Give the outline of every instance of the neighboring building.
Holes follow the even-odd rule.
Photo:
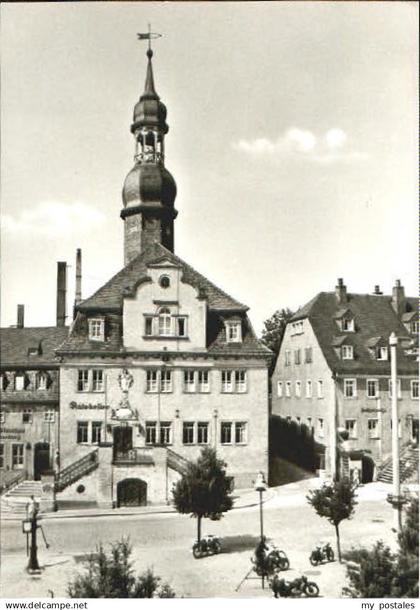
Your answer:
[[[167,131],[166,109],[155,91],[150,50],[149,49],[145,91],[136,105],[131,129],[136,143],[135,164],[125,180],[123,191],[124,251],[125,267],[92,296],[76,305],[76,316],[67,339],[57,352],[61,360],[60,379],[60,431],[61,471],[59,477],[60,499],[96,500],[101,505],[124,505],[168,501],[172,484],[181,474],[187,461],[197,458],[202,447],[212,446],[227,463],[227,471],[237,487],[250,487],[259,470],[268,475],[268,363],[272,353],[258,341],[246,313],[248,308],[218,288],[173,253],[176,185],[164,162],[164,142]]]
[[[375,475],[375,469],[391,454],[391,394],[389,336],[394,331],[399,339],[397,352],[398,372],[399,425],[401,444],[418,443],[419,426],[418,405],[419,391],[418,368],[418,300],[405,296],[404,289],[398,280],[390,296],[383,295],[376,286],[374,294],[349,294],[341,278],[334,293],[321,292],[295,314],[288,323],[272,378],[272,413],[307,426],[313,432],[316,442],[325,447],[324,456],[320,456],[319,467],[334,473],[338,430],[346,429],[349,438],[345,445],[350,462],[348,467],[361,469],[365,481]]]
[[[59,365],[54,351],[67,336],[69,328],[63,327],[27,328],[23,327],[23,310],[19,309],[18,328],[1,328],[1,379],[0,398],[1,402],[0,421],[0,468],[2,476],[2,486],[12,474],[21,474],[21,478],[40,480],[41,475],[54,467],[55,457],[59,447]]]

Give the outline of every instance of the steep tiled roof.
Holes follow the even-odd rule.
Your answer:
[[[147,276],[147,266],[164,258],[181,267],[183,272],[182,277],[183,281],[192,285],[202,293],[203,297],[207,298],[209,308],[214,310],[237,311],[247,311],[247,307],[235,300],[200,274],[194,269],[156,241],[152,246],[145,250],[119,272],[89,298],[81,302],[78,306],[78,311],[93,310],[121,310],[123,293],[131,289]]]
[[[271,351],[259,341],[246,314],[242,314],[242,324],[243,334],[241,343],[226,343],[225,327],[222,315],[215,311],[210,311],[207,320],[207,349],[209,354],[220,355],[231,355],[240,353],[242,355],[271,356]],[[123,349],[122,332],[122,316],[118,313],[107,315],[107,326],[105,332],[106,342],[90,341],[88,335],[88,326],[87,317],[84,312],[78,312],[76,319],[72,326],[68,336],[60,348],[60,353],[71,352],[85,353],[96,352],[118,352]]]
[[[0,328],[0,335],[1,344],[0,349],[0,358],[1,366],[5,368],[9,366],[22,366],[35,368],[39,365],[57,365],[54,350],[58,348],[66,338],[69,331],[68,327],[26,327],[22,328]],[[37,352],[29,355],[31,349]]]
[[[338,373],[389,374],[390,368],[390,361],[378,361],[373,357],[369,348],[379,343],[388,344],[389,335],[393,332],[399,337],[411,338],[406,328],[395,312],[391,304],[391,297],[384,295],[348,294],[348,301],[345,306],[353,315],[355,323],[355,332],[341,332],[337,322],[337,312],[344,310],[342,305],[338,304],[335,293],[321,292],[304,306],[291,318],[290,322],[305,318],[309,319],[323,353],[331,369]],[[419,368],[415,358],[404,353],[407,346],[400,343],[397,349],[398,370],[400,374],[415,374]],[[342,360],[337,353],[337,347],[340,343],[340,337],[348,337],[354,348],[354,360]],[[418,299],[407,297],[406,302],[406,313],[418,311]]]
[[[124,294],[131,294],[142,281],[150,280],[146,269],[165,260],[181,268],[182,272],[181,280],[197,288],[199,298],[206,298],[209,309],[207,319],[207,352],[216,355],[233,355],[239,353],[243,355],[270,356],[271,352],[258,339],[246,314],[248,308],[231,297],[213,284],[181,259],[156,242],[112,278],[93,295],[79,304],[76,319],[72,326],[68,337],[60,349],[60,353],[120,352],[123,348],[122,331],[122,306]],[[106,312],[105,342],[89,341],[88,324],[87,318],[90,312]],[[226,343],[224,317],[233,315],[242,319],[243,340],[240,344]]]
[[[243,315],[242,326],[242,343],[227,343],[225,325],[222,317],[215,312],[209,314],[207,326],[208,352],[215,355],[240,353],[241,355],[252,354],[265,355],[269,357],[273,354],[263,343],[259,341],[255,334],[247,315]]]
[[[76,314],[76,318],[71,327],[69,334],[61,346],[59,352],[77,352],[81,353],[86,352],[118,352],[123,348],[122,335],[122,315],[118,313],[107,314],[105,333],[106,341],[104,342],[89,340],[88,321],[86,314],[80,311]]]

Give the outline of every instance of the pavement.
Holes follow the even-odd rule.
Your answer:
[[[40,513],[39,517],[43,520],[60,519],[113,516],[136,515],[154,515],[175,513],[177,512],[173,505],[169,504],[152,504],[154,505],[131,507],[122,507],[117,509],[92,507],[88,508],[79,507],[76,509],[61,509],[56,512],[50,512]],[[259,497],[257,493],[254,489],[245,489],[241,490],[235,490],[233,494],[234,500],[234,504],[233,509],[238,509],[254,507],[259,503]],[[23,514],[4,513],[0,515],[1,521],[21,521],[25,518]],[[263,496],[263,504],[275,498],[280,488],[269,488]]]
[[[237,586],[250,569],[250,556],[259,536],[258,495],[254,490],[240,490],[235,501],[235,509],[226,514],[221,521],[206,523],[206,528],[222,538],[222,554],[194,561],[191,554],[191,540],[195,533],[195,524],[188,516],[176,515],[170,506],[154,506],[111,510],[97,509],[64,511],[42,515],[42,519],[49,522],[46,531],[51,546],[47,551],[40,539],[38,545],[42,570],[39,575],[29,575],[25,569],[27,560],[18,518],[2,525],[4,539],[1,596],[10,598],[67,597],[67,582],[82,570],[86,552],[92,552],[98,540],[111,541],[128,534],[133,544],[134,569],[139,573],[149,566],[172,586],[180,597],[271,597],[271,591],[262,589],[258,579],[246,580],[237,592]],[[286,550],[292,568],[284,575],[288,581],[302,573],[318,583],[323,597],[340,598],[346,571],[345,565],[335,562],[314,568],[309,565],[308,555],[317,540],[329,541],[335,546],[334,532],[327,520],[319,518],[306,502],[306,493],[322,484],[318,479],[309,479],[271,489],[264,494],[264,530],[278,547]],[[392,533],[393,511],[386,498],[392,486],[381,483],[373,483],[358,488],[357,507],[355,517],[341,525],[343,551],[355,544],[369,546],[381,538],[395,550],[397,537]]]
[[[61,509],[56,512],[50,512],[40,513],[40,518],[44,520],[59,519],[73,519],[77,518],[134,515],[163,515],[177,512],[172,504],[154,504],[146,506],[113,508],[84,507]],[[285,506],[301,505],[310,489],[314,489],[322,485],[323,480],[315,477],[276,487],[268,488],[263,495],[263,503],[273,507],[278,505]],[[375,482],[367,485],[359,485],[357,492],[359,500],[368,500],[373,501],[386,498],[388,494],[392,492],[392,485],[380,482]],[[252,508],[259,504],[259,494],[253,489],[234,490],[234,509]],[[0,516],[0,521],[23,521],[24,515],[3,512]],[[419,488],[418,484],[404,486],[407,491],[414,493],[418,493]]]

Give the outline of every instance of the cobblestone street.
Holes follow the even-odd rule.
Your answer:
[[[222,538],[223,552],[219,555],[197,560],[192,557],[191,548],[196,531],[196,522],[188,517],[171,513],[158,515],[149,514],[139,515],[44,519],[43,525],[51,546],[48,552],[39,540],[40,563],[45,569],[40,577],[30,577],[24,569],[27,562],[20,522],[6,522],[2,529],[3,547],[2,597],[47,597],[53,592],[56,597],[66,596],[66,587],[69,577],[81,568],[84,553],[94,550],[98,541],[111,542],[128,535],[133,545],[133,557],[135,569],[141,571],[150,566],[165,580],[169,582],[179,596],[192,597],[270,597],[270,590],[261,590],[261,583],[254,579],[245,581],[237,593],[235,589],[250,568],[250,558],[258,540],[259,530],[258,506],[232,510],[219,522],[203,521],[203,533],[214,533]],[[306,502],[305,496],[313,481],[305,481],[276,489],[270,500],[264,504],[264,530],[277,546],[286,551],[292,568],[283,574],[287,580],[303,573],[318,583],[323,597],[339,597],[344,583],[345,567],[337,562],[314,568],[309,564],[309,554],[317,540],[330,541],[335,549],[335,537],[333,528],[326,520],[320,519]],[[392,510],[386,501],[387,485],[373,484],[360,489],[359,501],[354,518],[340,526],[343,551],[357,544],[370,545],[379,538],[391,546],[396,543],[392,530]]]

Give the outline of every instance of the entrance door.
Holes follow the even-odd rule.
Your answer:
[[[131,450],[133,446],[132,439],[132,428],[128,426],[120,426],[114,428],[113,433],[114,455],[114,459],[123,458]]]
[[[40,442],[35,444],[34,449],[34,480],[40,480],[42,474],[50,470],[50,448],[49,443]]]
[[[362,460],[362,483],[369,483],[373,481],[373,479],[375,468],[375,464],[372,458],[366,455],[363,455]]]
[[[413,418],[412,421],[412,427],[411,432],[412,442],[416,443],[417,445],[419,442],[419,419],[417,418]]]
[[[147,503],[147,483],[140,479],[126,479],[119,482],[117,486],[117,507],[124,506],[145,506]]]

